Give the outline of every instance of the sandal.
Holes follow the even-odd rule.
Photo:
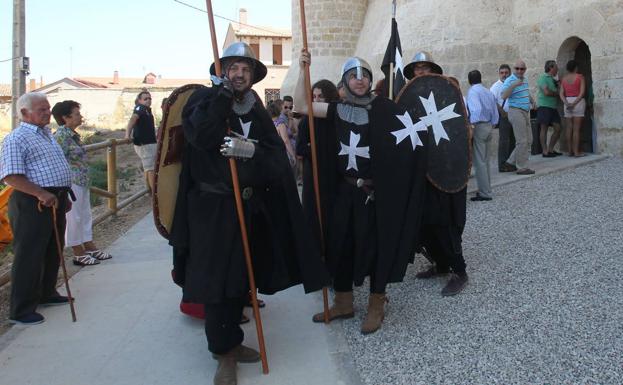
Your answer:
[[[101,250],[95,250],[86,252],[92,257],[98,260],[105,260],[110,259],[113,257],[111,255]]]
[[[96,265],[100,263],[97,259],[89,255],[84,255],[80,256],[74,256],[73,260],[73,264],[79,266],[87,266]]]

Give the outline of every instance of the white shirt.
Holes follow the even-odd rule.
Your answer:
[[[504,83],[503,81],[499,80],[491,86],[490,90],[493,94],[495,97],[498,104],[498,105],[502,106],[504,101],[501,96],[502,96],[502,87]],[[504,103],[503,109],[505,112],[509,112],[509,108],[508,101],[505,105]]]

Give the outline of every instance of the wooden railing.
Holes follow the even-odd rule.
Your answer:
[[[117,167],[117,146],[132,144],[131,139],[108,139],[108,140],[94,144],[83,146],[87,152],[92,152],[107,148],[107,154],[106,158],[107,162],[107,183],[108,189],[104,190],[96,187],[90,187],[91,193],[101,196],[107,199],[107,203],[108,209],[103,213],[93,219],[93,225],[100,223],[105,219],[116,214],[121,209],[127,206],[149,192],[149,188],[145,188],[120,202],[118,200],[118,196],[117,175],[116,171]]]
[[[94,218],[93,219],[93,225],[100,223],[105,219],[116,214],[120,210],[149,192],[147,187],[118,203],[118,194],[116,169],[117,167],[117,146],[132,144],[130,139],[110,139],[99,143],[83,146],[87,152],[92,152],[104,149],[107,149],[107,182],[108,190],[104,190],[93,186],[90,189],[91,193],[105,197],[108,201],[108,210]],[[8,264],[5,268],[0,268],[0,287],[10,281],[10,272],[12,264]]]

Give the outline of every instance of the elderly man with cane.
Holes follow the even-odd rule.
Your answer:
[[[69,297],[61,296],[56,290],[56,285],[60,259],[57,234],[62,239],[65,229],[65,213],[71,206],[68,196],[72,179],[71,170],[58,143],[53,138],[48,125],[50,121],[50,105],[45,94],[39,93],[28,93],[18,98],[17,105],[21,118],[20,124],[4,139],[0,160],[0,179],[15,190],[10,198],[8,213],[14,237],[13,245],[14,257],[11,279],[12,284],[11,291],[10,322],[27,325],[42,323],[45,317],[35,311],[39,305],[61,305],[69,303]],[[55,212],[63,213],[54,220]]]

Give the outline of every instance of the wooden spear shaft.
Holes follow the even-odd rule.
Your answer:
[[[304,67],[306,97],[308,109],[308,119],[310,135],[311,154],[313,182],[314,187],[316,208],[318,220],[322,255],[324,256],[326,252],[326,247],[324,238],[322,216],[319,182],[317,150],[314,119],[313,114],[313,104],[309,64]],[[308,45],[306,29],[306,22],[304,0],[299,0],[300,15],[301,23],[303,50],[308,51]],[[329,317],[328,292],[326,287],[322,288],[323,302],[324,322],[329,324]]]
[[[246,224],[238,176],[236,160],[229,157],[229,161],[236,206],[247,269],[254,316],[255,320],[263,373],[268,374],[269,370],[263,333],[263,329],[257,297],[257,291],[255,282]],[[213,51],[216,76],[222,75],[216,36],[214,19],[211,0],[206,0],[207,11],[209,19],[211,39]]]

